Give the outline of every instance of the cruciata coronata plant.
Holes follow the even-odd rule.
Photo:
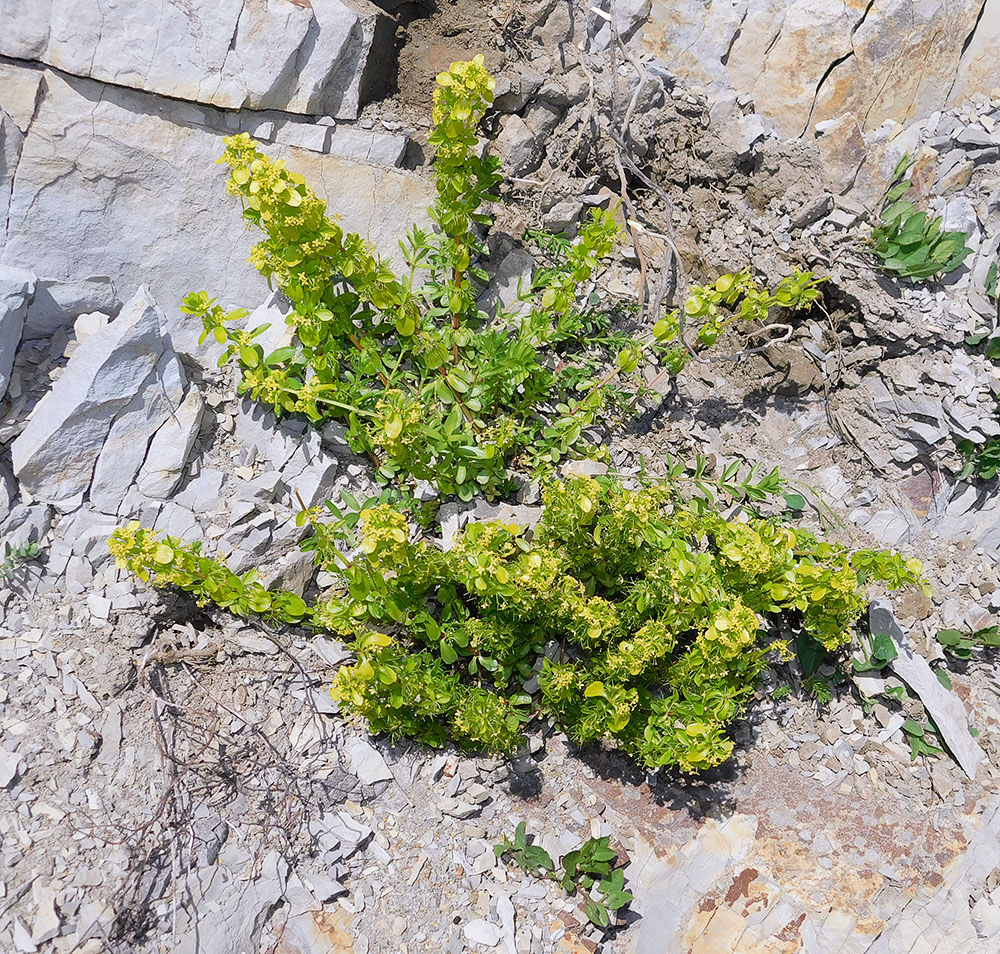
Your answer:
[[[502,179],[499,159],[484,148],[477,128],[493,101],[495,81],[478,57],[454,64],[437,76],[429,144],[433,147],[436,196],[429,212],[433,230],[412,226],[401,245],[409,271],[400,277],[360,235],[346,232],[301,175],[263,154],[247,133],[229,138],[220,161],[229,167],[228,192],[242,202],[244,220],[266,235],[252,250],[250,262],[291,301],[292,343],[266,354],[258,339],[267,326],[245,328],[246,309],[225,312],[205,291],[188,295],[181,310],[203,321],[203,335],[226,345],[219,362],[237,361],[241,376],[239,390],[285,414],[303,415],[318,426],[333,417],[345,421],[349,445],[374,460],[379,478],[400,485],[421,479],[467,501],[477,494],[502,495],[513,489],[512,471],[537,476],[568,455],[597,455],[587,429],[633,401],[625,401],[644,388],[640,365],[659,362],[669,371],[679,371],[690,355],[713,344],[725,326],[737,319],[761,319],[774,307],[802,308],[816,296],[810,273],[795,273],[772,294],[760,289],[747,273],[721,277],[713,285],[693,288],[683,309],[690,321],[704,322],[691,343],[685,339],[675,310],[638,337],[619,329],[605,334],[585,333],[611,324],[608,305],[594,284],[620,236],[615,209],[590,209],[575,239],[548,236],[549,264],[539,269],[513,305],[490,318],[477,302],[487,276],[481,266],[484,232],[492,220],[486,209]]]
[[[728,759],[733,745],[727,730],[751,699],[769,657],[788,657],[791,648],[767,624],[782,617],[785,628],[831,652],[847,645],[867,602],[866,584],[879,580],[892,589],[922,581],[919,562],[881,551],[852,551],[762,516],[728,519],[702,495],[684,501],[674,481],[632,490],[609,478],[573,477],[547,484],[541,521],[533,530],[502,522],[470,524],[447,551],[421,539],[403,512],[373,500],[346,514],[333,505],[302,511],[299,522],[313,531],[302,545],[339,582],[307,608],[294,594],[268,591],[247,577],[236,577],[191,546],[129,526],[112,536],[112,550],[121,563],[156,584],[191,590],[199,600],[296,622],[345,638],[356,652],[356,661],[339,669],[331,691],[345,713],[364,718],[372,731],[412,737],[437,746],[451,740],[467,748],[511,752],[519,745],[525,725],[538,718],[554,718],[574,741],[618,746],[649,768],[669,766],[693,773]]]

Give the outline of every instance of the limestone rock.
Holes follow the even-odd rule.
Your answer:
[[[502,130],[496,141],[498,151],[504,161],[504,168],[514,177],[525,176],[536,170],[542,162],[542,150],[534,134],[522,118],[516,115],[509,115],[503,121]]]
[[[199,430],[204,406],[200,393],[192,386],[179,407],[172,411],[153,437],[146,457],[138,476],[138,489],[147,497],[165,499],[173,492],[182,477],[184,468]]]
[[[206,289],[228,308],[264,300],[267,284],[246,261],[257,236],[246,230],[237,205],[225,192],[225,171],[214,163],[223,150],[222,136],[238,130],[240,123],[259,125],[259,116],[226,114],[201,106],[202,123],[183,119],[191,105],[46,72],[42,99],[19,153],[6,240],[0,255],[2,264],[31,269],[40,279],[26,321],[25,337],[46,337],[84,312],[97,311],[113,314],[122,303],[117,293],[148,282],[151,293],[164,305],[174,349],[213,363],[209,350],[198,347],[200,323],[179,316],[179,302],[188,291]],[[416,176],[375,165],[278,145],[267,151],[304,175],[348,230],[358,231],[398,267],[401,263],[398,241],[413,221],[424,224],[434,185]],[[7,99],[7,87],[0,84],[0,107]]]
[[[16,350],[21,340],[25,314],[30,300],[34,292],[36,279],[34,275],[24,270],[0,266],[0,399],[4,396],[7,390]]]
[[[119,413],[111,427],[96,463],[90,494],[91,503],[107,514],[117,514],[124,493],[132,484],[144,463],[150,441],[182,401],[186,376],[178,359],[172,352],[163,356],[128,405]]]
[[[41,62],[72,74],[181,99],[235,109],[245,107],[355,118],[363,101],[375,91],[373,70],[368,69],[370,57],[376,62],[392,42],[390,21],[373,5],[360,0],[314,0],[308,3],[223,0],[209,4],[181,4],[167,0],[106,0],[98,5],[80,0],[7,0],[0,9],[0,54],[17,59]]]
[[[12,444],[13,468],[22,485],[38,500],[53,502],[66,499],[87,490],[100,452],[117,414],[129,405],[156,365],[164,349],[158,310],[145,288],[140,288],[115,321],[80,344],[60,377],[39,404],[24,430]]]
[[[701,0],[652,0],[649,17],[641,32],[641,49],[659,57],[686,85],[703,86],[720,95],[728,90],[751,97],[758,112],[774,120],[784,136],[802,136],[816,123],[850,114],[866,134],[890,118],[902,123],[929,116],[934,111],[1000,85],[1000,60],[994,55],[1000,23],[1000,0],[951,0],[846,0],[838,5],[819,0],[727,0],[706,4]]]

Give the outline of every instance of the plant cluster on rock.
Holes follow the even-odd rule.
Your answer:
[[[157,585],[178,585],[202,602],[337,634],[350,640],[357,661],[340,669],[331,690],[345,712],[364,717],[373,731],[511,753],[531,719],[550,716],[578,743],[611,742],[650,768],[673,766],[692,773],[720,763],[733,751],[727,728],[747,706],[770,654],[789,655],[791,634],[829,653],[849,643],[872,580],[896,587],[921,582],[920,562],[882,551],[850,551],[755,509],[783,486],[776,473],[736,480],[731,466],[714,489],[699,462],[692,494],[683,492],[685,469],[674,466],[667,480],[624,483],[612,475],[556,477],[553,465],[565,456],[598,455],[583,433],[608,404],[613,382],[652,358],[675,372],[738,321],[766,321],[774,308],[803,309],[816,299],[818,282],[810,272],[794,272],[768,292],[745,270],[690,289],[681,305],[658,319],[643,336],[613,335],[614,351],[601,356],[584,331],[603,299],[586,288],[618,236],[614,210],[594,210],[574,242],[552,243],[562,257],[520,294],[517,309],[500,309],[492,320],[476,305],[486,201],[500,178],[498,161],[480,148],[477,128],[492,99],[493,81],[478,57],[438,75],[431,143],[436,146],[434,232],[411,229],[404,247],[411,271],[400,279],[357,234],[345,233],[301,177],[263,155],[246,135],[228,140],[229,190],[244,202],[244,218],[267,233],[251,260],[292,302],[293,343],[268,354],[254,341],[265,329],[230,329],[246,312],[225,313],[205,292],[187,296],[185,309],[240,367],[240,390],[284,413],[303,414],[316,424],[343,417],[351,446],[374,459],[381,477],[401,488],[418,479],[465,500],[511,492],[514,469],[543,479],[543,506],[538,521],[473,523],[444,550],[422,539],[399,504],[371,501],[342,510],[304,505],[298,521],[313,531],[301,544],[338,583],[310,605],[294,594],[262,587],[253,570],[239,576],[192,544],[129,524],[109,541],[118,562]],[[725,516],[718,494],[742,501],[741,513]]]

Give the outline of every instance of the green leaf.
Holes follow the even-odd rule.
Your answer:
[[[294,357],[296,353],[296,349],[290,346],[286,346],[274,350],[264,359],[264,364],[269,367],[281,364],[289,360]]]
[[[872,652],[874,657],[884,664],[890,662],[898,657],[898,651],[891,637],[885,633],[873,634],[872,645]]]

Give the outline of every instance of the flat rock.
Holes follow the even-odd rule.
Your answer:
[[[971,779],[975,779],[978,768],[985,754],[969,733],[969,717],[959,696],[943,686],[926,660],[918,654],[894,617],[890,603],[884,600],[874,600],[870,608],[869,619],[872,634],[889,634],[896,646],[899,656],[889,663],[894,672],[909,685],[923,703],[961,767]]]
[[[495,947],[499,942],[502,936],[501,928],[484,919],[476,919],[467,923],[463,929],[463,933],[468,941],[490,947]]]
[[[165,0],[147,0],[140,4],[124,0],[107,0],[99,5],[75,0],[10,0],[0,7],[0,54],[17,59],[40,62],[72,74],[189,101],[236,109],[244,107],[355,118],[364,98],[376,92],[368,66],[369,56],[386,53],[393,37],[390,22],[373,4],[322,0],[306,3],[255,3],[244,0],[220,0],[211,4],[179,4]]]
[[[354,738],[345,743],[344,750],[350,760],[352,769],[363,784],[373,784],[378,782],[391,780],[393,775],[381,754],[362,738]]]

